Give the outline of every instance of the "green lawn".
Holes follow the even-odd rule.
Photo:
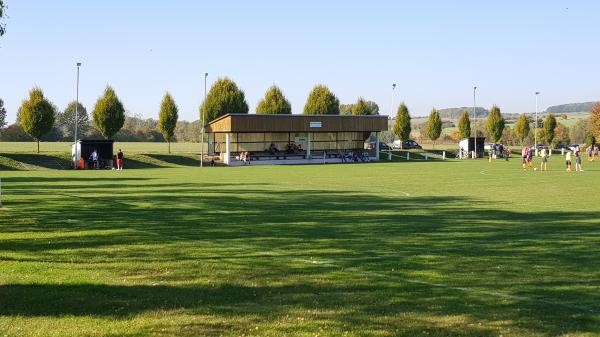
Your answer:
[[[155,142],[115,142],[115,150],[118,148],[122,148],[125,153],[167,153],[167,143]],[[0,153],[5,153],[9,152],[13,153],[30,152],[35,152],[37,149],[37,144],[34,142],[0,142]],[[40,150],[42,153],[53,152],[58,152],[71,153],[71,142],[40,142]],[[171,143],[171,152],[176,153],[200,153],[200,148],[199,143]]]
[[[32,170],[0,172],[4,207],[0,209],[0,336],[564,336],[600,336],[600,222],[599,218],[600,163],[584,163],[585,173],[563,172],[560,156],[551,157],[549,172],[522,171],[518,161],[410,162],[275,167],[201,168],[173,164],[171,168],[146,168],[115,171]]]

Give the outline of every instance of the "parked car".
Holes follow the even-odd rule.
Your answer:
[[[367,146],[367,150],[375,150],[376,146],[376,142],[369,142]],[[382,150],[388,150],[389,148],[389,147],[386,143],[380,142],[379,145],[379,149]]]
[[[570,144],[572,145],[566,144],[560,144],[555,148],[560,149],[564,148],[565,150],[569,150],[573,151],[580,145],[576,144]]]
[[[400,140],[397,140],[393,142],[392,147],[395,149],[401,149],[399,148],[406,149],[422,149],[422,148],[418,143],[413,140],[409,140],[411,139],[408,140],[402,144]]]

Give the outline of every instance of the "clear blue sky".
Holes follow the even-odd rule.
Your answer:
[[[104,86],[112,84],[128,111],[156,118],[159,105],[165,90],[172,93],[180,108],[180,119],[195,120],[204,94],[203,73],[209,72],[209,84],[219,77],[227,76],[235,80],[245,92],[252,113],[267,87],[278,84],[293,104],[293,113],[301,113],[307,94],[316,83],[326,84],[345,103],[354,102],[359,96],[378,102],[383,114],[388,114],[391,98],[391,83],[398,83],[394,102],[406,101],[413,116],[426,115],[432,107],[472,106],[472,85],[479,86],[478,105],[488,107],[496,103],[506,112],[534,111],[534,91],[541,91],[540,106],[600,99],[600,27],[597,23],[600,5],[598,0],[502,1],[370,1],[185,1],[120,0],[88,1],[5,0],[8,7],[7,33],[0,41],[0,97],[4,99],[12,122],[19,104],[35,84],[62,110],[75,96],[75,62],[82,61],[80,99],[90,112]]]

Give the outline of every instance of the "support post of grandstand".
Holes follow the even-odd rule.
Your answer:
[[[429,153],[425,152],[425,161],[429,160],[428,159],[428,154]]]
[[[446,151],[443,151],[442,154],[442,160],[446,160]]]
[[[406,160],[409,161],[410,159],[410,152],[407,152]]]
[[[312,133],[309,132],[307,136],[307,146],[306,159],[312,159],[311,154],[311,137]]]
[[[379,132],[376,132],[376,149],[375,156],[376,160],[379,160],[380,158],[380,148],[379,150],[380,145]]]
[[[392,161],[392,153],[391,149],[392,148],[388,149],[388,161]]]
[[[230,161],[230,155],[231,155],[230,151],[230,147],[231,143],[230,138],[231,137],[230,133],[226,133],[226,145],[224,163],[227,165],[229,165]]]

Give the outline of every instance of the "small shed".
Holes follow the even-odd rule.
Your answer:
[[[459,142],[459,151],[463,151],[468,153],[470,158],[472,157],[472,153],[476,151],[477,153],[477,157],[480,158],[484,156],[484,149],[485,137],[471,137],[463,139]]]
[[[81,169],[85,168],[89,158],[94,150],[96,150],[98,154],[98,159],[100,163],[100,167],[109,167],[113,165],[113,150],[114,140],[79,140],[78,142],[72,145],[72,158],[74,166]],[[83,165],[81,165],[81,159],[83,159]]]

